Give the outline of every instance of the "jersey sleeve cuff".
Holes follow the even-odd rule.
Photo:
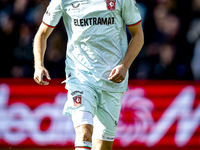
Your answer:
[[[133,24],[129,25],[127,25],[127,27],[134,26],[142,22],[142,20],[139,21]]]
[[[43,24],[51,28],[55,28],[57,26],[51,26],[42,21]]]

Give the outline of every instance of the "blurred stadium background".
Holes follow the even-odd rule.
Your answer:
[[[145,36],[145,43],[142,50],[130,68],[130,90],[125,94],[116,140],[114,143],[114,150],[132,149],[139,150],[148,149],[152,150],[163,149],[179,149],[186,150],[190,149],[195,150],[200,149],[200,0],[137,0],[137,5],[142,17],[142,24]],[[37,86],[32,79],[33,75],[33,62],[32,45],[34,36],[42,20],[43,15],[50,0],[0,0],[0,46],[1,44],[0,64],[0,149],[67,149],[69,150],[73,148],[74,133],[70,119],[62,115],[62,109],[67,93],[64,88],[60,83],[65,77],[64,66],[67,38],[63,24],[61,20],[48,40],[48,46],[45,57],[45,65],[49,72],[52,79],[51,84],[46,87]],[[130,41],[130,34],[128,34],[129,39]],[[130,104],[129,108],[126,104]]]

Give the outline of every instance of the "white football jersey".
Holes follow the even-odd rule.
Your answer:
[[[80,84],[85,84],[94,86],[99,89],[116,92],[122,92],[127,91],[128,79],[128,72],[125,80],[121,83],[115,83],[108,80],[110,73],[114,67],[120,64],[124,57],[126,53],[128,47],[126,31],[126,25],[134,25],[141,22],[141,17],[139,12],[136,6],[135,0],[51,0],[49,5],[43,18],[43,23],[50,27],[54,28],[62,16],[65,25],[68,37],[67,51],[66,56],[66,85],[70,82]]]

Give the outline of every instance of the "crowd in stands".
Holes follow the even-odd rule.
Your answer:
[[[200,0],[137,0],[137,5],[142,17],[142,24],[144,31],[145,43],[140,53],[133,63],[130,69],[130,79],[159,79],[182,80],[200,80]],[[34,36],[37,31],[47,7],[49,3],[49,0],[0,0],[0,43],[1,47],[0,62],[1,71],[0,76],[1,78],[14,77],[23,77],[32,78],[34,70],[32,46]],[[51,78],[65,78],[65,60],[67,37],[62,19],[61,20],[48,40],[48,47],[45,56],[45,66],[49,71]],[[128,32],[128,38],[130,41],[130,35]]]

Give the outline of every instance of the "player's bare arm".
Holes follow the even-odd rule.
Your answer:
[[[34,62],[34,66],[35,70],[34,75],[34,79],[38,84],[43,85],[47,85],[50,83],[48,82],[43,80],[43,77],[46,76],[49,81],[50,79],[50,78],[49,74],[47,70],[44,66],[43,59],[44,61],[44,56],[46,49],[46,43],[49,36],[53,30],[54,29],[47,26],[42,23],[39,28],[39,29],[36,34],[34,40],[33,46]]]
[[[119,65],[114,68],[113,69],[108,79],[116,83],[120,83],[121,82],[125,79],[127,71],[130,67],[132,63],[136,57],[139,53],[144,43],[144,37],[142,28],[141,23],[138,24],[133,26],[129,26],[128,29],[132,36],[132,39],[129,44],[128,49],[124,58],[120,65]]]

